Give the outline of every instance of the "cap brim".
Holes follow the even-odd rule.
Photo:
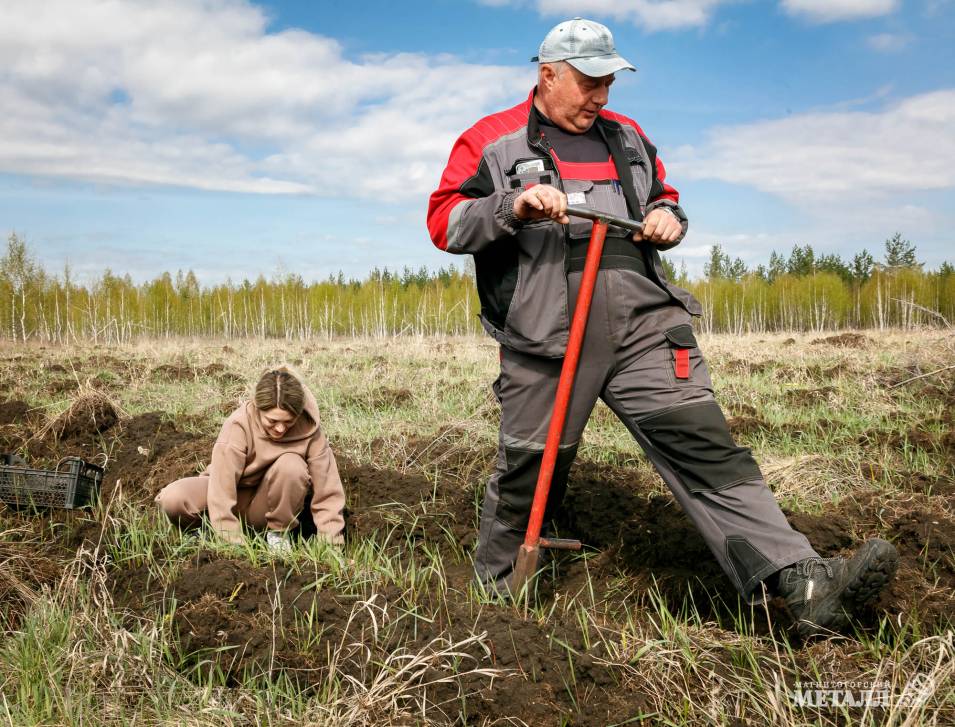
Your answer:
[[[566,59],[567,62],[583,74],[591,77],[598,78],[616,73],[623,70],[636,71],[636,68],[623,58],[615,53],[611,55],[594,57]]]

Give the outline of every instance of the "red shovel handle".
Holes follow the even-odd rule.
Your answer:
[[[568,343],[559,379],[553,412],[550,423],[524,544],[532,548],[538,545],[561,437],[563,431],[587,323],[601,256],[608,225],[605,219],[599,218],[594,221],[577,300],[570,328]]]

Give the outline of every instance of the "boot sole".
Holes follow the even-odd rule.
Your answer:
[[[844,630],[849,624],[849,618],[856,615],[862,608],[876,600],[881,592],[892,579],[897,569],[899,560],[896,548],[890,543],[881,539],[873,539],[865,543],[851,560],[849,567],[854,575],[839,595],[837,603],[833,604],[828,618],[819,620],[825,622],[825,626],[806,620],[800,620],[795,630],[803,639],[821,634]]]
[[[844,610],[851,615],[876,600],[882,591],[893,578],[898,567],[899,559],[896,548],[890,543],[881,539],[873,539],[865,544],[852,560],[861,560],[860,564],[851,566],[858,574],[847,586],[843,592],[841,600]]]

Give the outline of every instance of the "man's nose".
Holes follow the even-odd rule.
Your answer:
[[[606,86],[598,86],[593,95],[593,102],[602,106],[607,104],[609,100],[609,88]]]

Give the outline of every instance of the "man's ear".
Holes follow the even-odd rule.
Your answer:
[[[555,70],[550,64],[544,64],[540,66],[539,77],[539,85],[543,86],[549,90],[552,86],[557,75]]]

